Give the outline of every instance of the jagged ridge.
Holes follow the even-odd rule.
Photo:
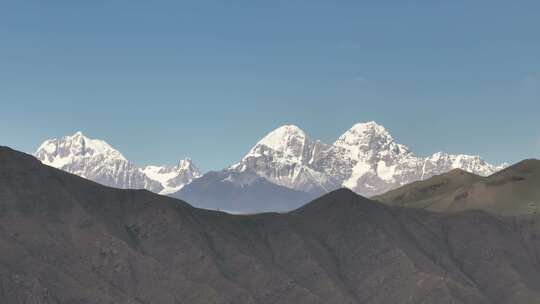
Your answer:
[[[238,172],[247,171],[254,172],[274,183],[290,188],[312,193],[323,193],[341,187],[347,187],[360,194],[367,196],[373,196],[412,182],[425,179],[458,168],[482,176],[487,176],[505,167],[505,164],[497,166],[487,163],[478,156],[462,155],[455,155],[439,152],[427,157],[416,156],[407,146],[397,143],[384,127],[372,121],[356,124],[342,135],[331,145],[311,140],[305,131],[296,126],[290,125],[282,126],[271,132],[257,143],[238,163],[228,169]]]
[[[156,193],[165,194],[176,192],[192,180],[202,175],[189,158],[180,161],[177,166],[172,167],[156,166],[147,166],[141,169],[129,161],[117,150],[103,140],[92,139],[87,137],[79,131],[72,135],[56,139],[46,140],[33,155],[45,164],[80,176],[108,186],[127,189],[146,189]]]

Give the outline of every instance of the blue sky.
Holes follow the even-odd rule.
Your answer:
[[[106,139],[137,164],[171,164],[188,155],[204,170],[219,169],[238,160],[261,136],[282,124],[297,124],[315,138],[331,142],[356,122],[374,120],[384,125],[398,141],[409,146],[421,156],[441,150],[457,153],[480,154],[490,162],[515,161],[530,157],[540,157],[540,1],[320,1],[316,0],[234,1],[66,1],[0,1],[0,144],[31,152],[46,138],[62,136],[81,130],[90,137]]]

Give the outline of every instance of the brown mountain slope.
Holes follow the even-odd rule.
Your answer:
[[[427,180],[413,183],[373,198],[388,205],[420,208],[435,211],[453,212],[467,210],[483,210],[502,215],[524,215],[540,212],[540,160],[529,159],[518,163],[488,177],[479,177],[463,171],[454,170],[448,173],[433,177]]]
[[[421,210],[388,207],[361,197],[347,190],[336,190],[289,214],[265,214],[237,216],[194,208],[184,202],[143,191],[123,190],[108,188],[43,165],[28,155],[0,147],[0,295],[1,303],[63,304],[68,303],[319,303],[540,303],[540,226],[534,218],[523,220],[500,218],[481,212],[469,212],[452,215],[434,214]]]

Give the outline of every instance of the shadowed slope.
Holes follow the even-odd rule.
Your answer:
[[[63,304],[76,303],[323,303],[534,303],[540,302],[538,223],[530,219],[520,221],[494,217],[483,212],[470,212],[448,216],[412,209],[391,208],[364,198],[344,189],[334,191],[291,213],[238,216],[194,208],[184,202],[145,191],[111,189],[43,165],[27,155],[0,146],[0,298],[9,303]]]

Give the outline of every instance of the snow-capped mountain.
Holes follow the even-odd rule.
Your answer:
[[[415,156],[406,146],[396,143],[392,137],[383,126],[379,125],[374,122],[356,124],[337,139],[333,145],[336,149],[336,154],[332,156],[342,159],[346,159],[351,166],[346,170],[347,174],[343,176],[342,185],[364,195],[371,196],[419,179],[419,175],[421,158]]]
[[[139,168],[130,162],[117,150],[102,140],[88,138],[80,132],[57,139],[46,140],[33,155],[43,163],[111,187],[130,189],[146,189],[153,192],[165,194],[177,191],[185,185],[201,175],[199,171],[189,159],[183,160],[176,166],[170,167],[148,166],[144,168]]]
[[[347,187],[360,194],[367,196],[377,195],[414,181],[421,180],[458,168],[482,176],[489,175],[505,167],[505,164],[496,166],[486,162],[478,156],[462,155],[455,155],[439,152],[427,157],[416,156],[407,146],[397,143],[384,127],[374,122],[356,124],[342,135],[332,144],[325,144],[317,140],[312,140],[303,130],[293,125],[285,125],[274,130],[257,142],[239,162],[205,179],[204,185],[230,184],[230,189],[248,189],[255,176],[260,177],[278,186],[307,193],[314,196],[342,187]],[[102,140],[91,139],[78,132],[70,136],[45,141],[34,155],[44,163],[106,185],[121,188],[143,188],[161,194],[173,195],[181,192],[185,186],[202,176],[201,172],[195,167],[190,159],[181,160],[176,166],[147,166],[140,168],[131,163],[118,151]],[[200,185],[196,190],[186,190],[191,196],[196,197],[198,191],[214,191]],[[276,188],[271,191],[283,193],[287,192]]]
[[[146,176],[158,182],[164,187],[160,194],[167,195],[178,191],[195,179],[201,177],[202,175],[198,168],[195,166],[190,158],[185,158],[187,159],[180,160],[178,164],[172,167],[160,166],[154,166],[152,165],[141,168],[141,170]]]
[[[292,125],[285,125],[271,132],[263,138],[244,156],[240,162],[230,167],[230,170],[237,172],[254,172],[258,175],[265,178],[271,182],[286,187],[311,193],[321,193],[334,189],[339,186],[331,175],[327,174],[318,170],[313,165],[324,150],[330,149],[332,147],[323,144],[319,141],[312,141],[305,132],[296,126]]]
[[[482,176],[489,175],[505,167],[505,165],[496,166],[483,161],[479,156],[453,155],[440,152],[428,157],[418,157],[406,146],[396,142],[384,127],[374,122],[356,124],[342,135],[331,145],[311,140],[307,134],[299,128],[291,125],[283,126],[271,132],[257,143],[239,162],[228,169],[237,172],[253,172],[273,183],[293,189],[311,193],[323,193],[339,187],[347,187],[362,195],[373,196],[414,181],[424,179],[457,168]]]

